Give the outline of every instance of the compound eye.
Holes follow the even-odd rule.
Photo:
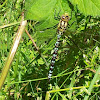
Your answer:
[[[62,19],[65,19],[65,16],[62,16]]]
[[[66,16],[67,18],[69,17],[67,16]]]

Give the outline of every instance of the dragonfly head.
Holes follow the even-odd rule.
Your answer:
[[[70,14],[66,13],[65,14],[61,16],[61,20],[68,22],[70,19],[69,15]]]

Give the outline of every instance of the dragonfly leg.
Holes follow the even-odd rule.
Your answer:
[[[60,16],[59,16],[61,9],[60,9],[56,17],[56,9],[54,12],[54,19],[56,20],[60,20]]]

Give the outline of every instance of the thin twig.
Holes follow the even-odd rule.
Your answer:
[[[39,50],[36,44],[27,30],[25,28],[25,31],[31,40],[33,44],[37,50],[38,52]]]
[[[25,31],[31,40],[33,44],[39,53],[46,64],[47,68],[48,66],[48,64],[46,60],[42,54],[41,53],[39,49],[36,44],[27,30],[25,28]]]

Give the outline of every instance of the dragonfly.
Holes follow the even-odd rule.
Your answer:
[[[63,34],[66,30],[66,27],[68,27],[68,22],[70,19],[69,15],[70,14],[66,13],[62,15],[59,22],[57,29],[57,40],[55,44],[53,55],[51,60],[49,73],[48,76],[49,82],[50,82],[53,71],[55,62],[56,58],[57,60],[57,56],[58,48],[60,43],[60,39]]]

